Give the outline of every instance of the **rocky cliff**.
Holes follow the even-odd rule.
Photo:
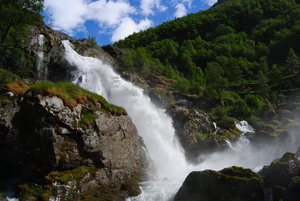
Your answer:
[[[1,84],[2,99],[0,111],[0,125],[1,129],[0,148],[1,163],[0,180],[6,180],[14,178],[20,178],[19,193],[20,200],[46,200],[50,199],[61,200],[78,200],[88,198],[88,200],[123,200],[126,196],[135,194],[127,190],[132,186],[143,179],[144,172],[148,165],[146,148],[134,125],[124,109],[109,104],[100,96],[88,92],[68,83],[59,83],[43,82],[28,86],[20,81],[10,78]],[[0,188],[5,191],[5,186],[2,182]],[[16,88],[19,89],[19,93],[15,92]]]
[[[179,201],[187,200],[191,201],[195,200],[208,200],[206,201],[215,200],[242,200],[255,201],[264,200],[271,201],[269,200],[280,201],[278,200],[294,201],[300,199],[299,187],[300,165],[300,158],[297,154],[291,153],[285,153],[281,158],[273,161],[270,165],[265,167],[257,173],[253,172],[252,170],[234,166],[229,168],[226,168],[220,171],[204,170],[206,171],[197,171],[190,173],[177,193],[174,200]]]

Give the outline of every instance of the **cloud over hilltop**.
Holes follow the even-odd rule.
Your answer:
[[[46,23],[51,23],[54,29],[57,29],[65,32],[68,34],[73,36],[80,32],[88,33],[90,28],[87,22],[91,21],[98,27],[93,27],[93,29],[97,29],[99,34],[104,33],[110,35],[110,42],[114,42],[124,38],[132,33],[141,31],[165,21],[184,16],[199,4],[199,2],[209,5],[213,4],[217,0],[202,0],[197,2],[194,0],[173,0],[169,1],[163,0],[143,0],[139,1],[133,0],[45,0],[45,9],[44,14]]]

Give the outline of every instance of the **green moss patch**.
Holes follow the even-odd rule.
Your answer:
[[[0,91],[5,92],[12,92],[16,95],[23,95],[29,88],[29,86],[24,83],[19,77],[11,73],[10,73],[3,69],[0,69]]]
[[[19,200],[22,201],[27,200],[31,200],[48,201],[50,198],[51,192],[47,190],[43,190],[43,188],[35,184],[24,184],[18,186],[20,194],[19,195]]]
[[[224,170],[218,171],[208,170],[196,172],[196,171],[189,174],[184,183],[176,195],[174,200],[193,200],[193,198],[198,198],[195,200],[216,200],[220,201],[237,200],[243,200],[254,201],[263,200],[263,194],[264,190],[262,177],[258,174],[249,169],[233,166],[233,167],[222,169]]]
[[[72,180],[78,181],[84,177],[87,173],[90,173],[96,171],[92,168],[86,167],[84,166],[83,166],[76,168],[76,169],[59,172],[53,172],[48,176],[47,177],[48,180],[53,181],[57,181],[61,183],[66,183],[69,181],[74,181]]]
[[[30,90],[27,91],[27,94],[31,94],[33,95],[38,94],[49,95],[53,95],[57,96],[62,99],[65,105],[72,108],[76,106],[76,105],[80,103],[82,104],[91,103],[94,105],[100,104],[102,109],[111,113],[119,115],[125,115],[128,113],[121,107],[119,107],[109,103],[101,96],[83,89],[75,85],[68,82],[60,82],[56,83],[48,82],[44,81],[46,82],[41,82],[31,86]]]

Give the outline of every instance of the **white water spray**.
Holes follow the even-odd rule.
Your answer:
[[[247,121],[243,120],[239,122],[237,122],[235,123],[236,127],[242,132],[238,141],[239,148],[241,148],[241,149],[249,144],[251,142],[246,138],[245,134],[249,133],[253,133],[255,132],[254,128],[250,125],[249,125]]]
[[[178,176],[178,170],[185,168],[186,164],[184,154],[175,136],[171,118],[165,114],[164,110],[156,108],[151,102],[149,97],[143,94],[143,90],[124,80],[117,74],[112,69],[108,64],[104,64],[101,60],[89,57],[84,57],[76,53],[73,49],[69,41],[63,41],[66,53],[66,58],[73,66],[77,66],[77,70],[70,72],[72,75],[72,82],[77,85],[88,90],[101,95],[106,98],[109,102],[122,107],[125,108],[138,130],[139,135],[143,137],[149,153],[155,164],[157,177],[162,177],[173,178]]]
[[[255,132],[254,128],[250,125],[249,125],[247,121],[243,120],[239,122],[235,122],[235,126],[242,132],[238,141],[234,144],[233,144],[227,139],[225,139],[225,141],[229,147],[233,150],[238,151],[242,151],[250,142],[245,135],[247,133],[253,133]]]
[[[257,166],[269,163],[273,158],[269,158],[270,161],[260,161],[256,159],[261,155],[252,153],[251,146],[247,146],[247,149],[241,152],[237,152],[230,149],[226,151],[218,152],[199,157],[200,164],[196,166],[189,165],[185,160],[184,153],[176,138],[171,118],[165,114],[164,110],[156,108],[151,102],[149,97],[143,94],[143,90],[124,80],[117,74],[112,69],[109,65],[96,58],[84,57],[76,53],[73,49],[70,41],[62,41],[66,53],[65,57],[72,66],[77,66],[76,70],[72,69],[70,72],[72,76],[71,81],[75,84],[103,96],[111,103],[125,108],[138,130],[139,134],[144,140],[150,156],[154,162],[156,172],[154,173],[155,179],[141,183],[142,194],[137,197],[128,199],[134,201],[168,201],[172,200],[187,175],[192,171],[198,171],[206,169],[220,170],[233,165],[241,166],[254,169]],[[240,131],[243,129],[244,123],[241,123]]]
[[[37,55],[36,68],[36,75],[37,79],[42,80],[46,79],[47,77],[47,70],[44,66],[43,62],[44,58],[44,54],[43,50],[44,46],[44,35],[40,34],[38,37]]]

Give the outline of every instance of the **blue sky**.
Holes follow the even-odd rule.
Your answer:
[[[112,44],[116,41],[122,39],[131,34],[151,27],[155,27],[164,22],[172,20],[176,18],[184,16],[190,13],[195,13],[201,10],[206,10],[218,0],[215,0],[139,0],[45,0],[45,6],[43,15],[45,16],[44,20],[46,24],[51,25],[52,29],[60,30],[75,38],[87,38],[90,36],[95,36],[97,40],[98,45],[103,46],[103,45]]]

